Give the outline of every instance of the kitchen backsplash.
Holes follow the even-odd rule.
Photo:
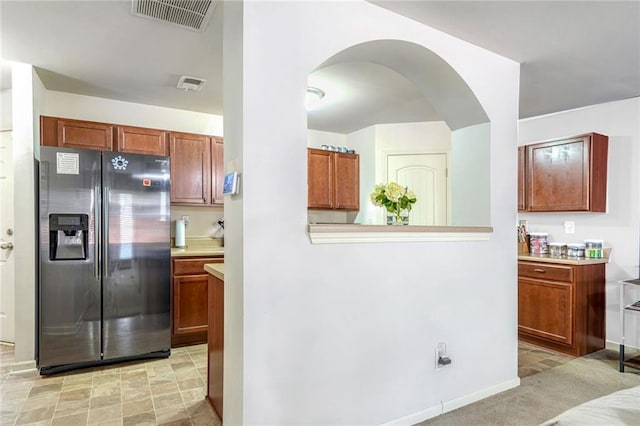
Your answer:
[[[221,238],[223,235],[221,228],[217,225],[217,221],[223,218],[224,214],[224,209],[220,207],[195,207],[171,206],[171,237],[175,237],[175,221],[179,219],[184,215],[189,216],[189,224],[185,231],[185,237],[212,237]]]

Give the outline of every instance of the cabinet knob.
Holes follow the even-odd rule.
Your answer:
[[[533,270],[535,271],[534,272],[542,273],[546,273],[547,272],[543,269],[537,268]]]

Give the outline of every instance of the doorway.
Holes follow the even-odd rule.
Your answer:
[[[15,343],[15,270],[13,250],[9,247],[13,244],[13,224],[14,214],[13,191],[13,168],[11,131],[0,131],[0,200],[3,200],[0,204],[0,328],[0,342]]]
[[[394,181],[412,190],[418,200],[411,210],[409,224],[427,226],[446,226],[448,222],[448,177],[447,169],[448,159],[446,153],[432,153],[428,154],[388,154],[387,159],[387,181]]]

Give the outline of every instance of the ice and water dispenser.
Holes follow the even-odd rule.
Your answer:
[[[51,261],[72,260],[83,260],[87,259],[88,247],[88,228],[89,222],[87,214],[49,214],[49,230],[50,234],[49,243],[49,258]]]

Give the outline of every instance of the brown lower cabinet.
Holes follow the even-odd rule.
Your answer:
[[[211,263],[222,263],[225,258],[221,257],[181,257],[172,259],[172,280],[173,286],[172,309],[172,332],[171,343],[172,347],[206,343],[208,332],[208,279],[209,275],[204,269],[204,264]]]
[[[605,263],[579,265],[524,261],[518,261],[518,335],[521,340],[575,356],[580,356],[605,348]]]
[[[209,275],[209,291],[208,295],[209,305],[209,326],[210,324],[208,339],[208,367],[207,396],[214,408],[220,419],[222,419],[223,411],[223,360],[224,338],[224,282],[216,277]]]

